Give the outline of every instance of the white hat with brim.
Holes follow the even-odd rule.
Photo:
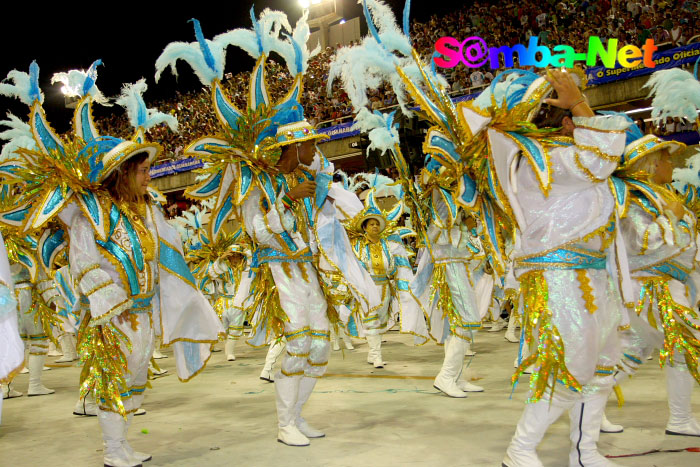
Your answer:
[[[283,125],[278,127],[275,138],[277,142],[270,147],[280,147],[291,144],[298,143],[310,140],[316,140],[329,139],[329,135],[322,133],[318,133],[316,129],[306,120],[299,121]]]
[[[109,151],[102,157],[101,161],[104,167],[101,172],[101,180],[105,180],[112,172],[120,167],[124,163],[135,156],[143,153],[147,154],[149,165],[155,160],[162,151],[162,147],[156,143],[139,143],[132,141],[123,141]]]
[[[673,154],[680,149],[684,148],[685,144],[677,141],[669,140],[663,140],[654,135],[646,135],[628,144],[625,148],[623,158],[620,165],[621,170],[626,168],[645,157],[664,149],[668,150],[669,154]]]

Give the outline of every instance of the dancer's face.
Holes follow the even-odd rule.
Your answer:
[[[365,222],[364,229],[367,234],[373,237],[377,237],[381,232],[381,225],[379,221],[375,219],[370,219]]]
[[[148,186],[151,180],[150,173],[150,163],[148,159],[147,159],[142,162],[136,166],[134,173],[134,185],[137,190],[139,195],[143,196],[147,194]]]
[[[666,149],[662,150],[662,154],[657,163],[655,173],[653,177],[653,182],[660,184],[664,184],[672,182],[673,178],[672,174],[673,172],[673,166],[671,161],[671,157],[668,151]]]

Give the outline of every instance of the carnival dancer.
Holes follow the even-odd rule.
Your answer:
[[[12,290],[13,285],[11,272],[4,240],[0,233],[0,278],[0,384],[9,384],[13,378],[21,369],[24,363],[24,345],[19,334],[17,316],[17,303]],[[2,417],[2,403],[4,395],[0,399],[0,424]]]
[[[660,348],[660,364],[666,371],[668,402],[670,413],[665,434],[674,435],[700,436],[700,425],[693,416],[690,402],[694,379],[700,382],[697,359],[700,354],[700,322],[695,305],[697,301],[697,287],[692,276],[696,272],[697,236],[697,187],[700,183],[696,168],[700,166],[700,153],[687,161],[688,168],[673,170],[671,155],[684,148],[683,143],[662,140],[652,135],[646,135],[630,120],[631,125],[627,131],[627,143],[622,161],[614,179],[619,202],[619,210],[625,214],[621,221],[621,226],[627,248],[631,272],[639,298],[633,313],[630,309],[629,323],[622,329],[623,355],[615,373],[615,379],[617,384],[634,374],[654,348]],[[610,423],[604,418],[601,432],[620,432],[624,427]],[[672,181],[683,196],[679,196],[668,184]]]
[[[569,465],[612,465],[597,450],[596,445],[604,406],[613,384],[612,370],[620,353],[615,331],[620,321],[619,288],[611,280],[605,266],[616,271],[625,258],[620,236],[615,229],[614,196],[605,180],[616,167],[623,148],[623,130],[630,124],[618,117],[595,117],[569,73],[552,71],[546,79],[515,71],[494,81],[492,92],[462,111],[472,130],[477,128],[494,98],[500,106],[499,90],[510,110],[520,104],[523,121],[534,120],[533,131],[525,139],[517,132],[505,133],[489,129],[487,136],[492,145],[498,179],[516,218],[520,236],[519,248],[513,253],[515,274],[519,278],[524,306],[524,330],[527,342],[540,344],[521,365],[516,374],[534,362],[530,397],[503,462],[507,467],[541,465],[534,450],[550,424],[568,409],[570,416],[572,448],[569,459]],[[551,168],[529,162],[534,155],[547,157]],[[572,298],[569,287],[578,282],[581,294]],[[521,141],[532,142],[535,148],[521,152]],[[542,100],[553,88],[558,98]],[[557,136],[548,128],[562,128]],[[514,170],[513,175],[506,176],[505,170]],[[498,89],[499,82],[505,89]]]
[[[35,236],[23,233],[18,226],[3,223],[2,231],[10,261],[10,268],[16,301],[20,334],[27,344],[29,353],[27,365],[29,372],[29,384],[27,396],[52,395],[55,391],[44,386],[41,381],[42,373],[51,335],[51,328],[58,324],[54,310],[49,306],[57,296],[51,280],[37,261],[37,240]],[[11,185],[3,185],[0,197],[3,210],[12,209],[20,203],[19,191]],[[21,392],[13,389],[8,381],[7,385],[3,385],[3,399],[22,396]],[[13,158],[4,161],[5,164],[13,164]]]
[[[626,300],[630,301],[631,284],[625,268],[624,247],[615,227],[614,197],[605,181],[615,168],[624,147],[623,131],[629,123],[613,117],[595,117],[569,73],[552,71],[551,84],[537,75],[514,69],[501,74],[475,102],[452,103],[445,91],[444,81],[411,47],[406,11],[402,36],[389,7],[375,0],[364,0],[371,35],[358,47],[342,48],[331,67],[329,79],[340,76],[356,110],[366,102],[366,90],[384,80],[394,86],[397,96],[409,95],[421,106],[421,115],[433,125],[427,132],[423,151],[438,162],[426,166],[426,172],[435,166],[437,194],[444,197],[446,208],[442,211],[455,219],[461,208],[478,216],[485,229],[482,240],[498,276],[504,274],[507,262],[506,239],[520,232],[520,244],[514,248],[515,271],[520,280],[527,343],[538,347],[520,368],[536,363],[531,383],[532,393],[503,463],[509,466],[540,466],[535,449],[550,424],[564,412],[572,408],[572,438],[580,438],[580,431],[598,430],[603,406],[612,386],[612,376],[595,376],[597,367],[605,372],[619,360],[600,357],[613,354],[606,347],[618,346],[616,331],[620,315],[619,291],[606,270],[612,271],[623,284]],[[553,88],[559,96],[546,102],[571,113],[566,119],[533,125],[533,119]],[[606,463],[593,443],[572,445],[570,463]],[[455,197],[445,196],[440,188],[456,184]],[[580,285],[581,295],[571,295],[571,283]],[[557,135],[552,128],[561,126],[569,136]],[[365,64],[358,71],[352,62]],[[621,241],[611,248],[613,237]],[[455,167],[453,171],[436,166]]]
[[[374,194],[385,189],[383,184],[371,183],[371,187],[365,198],[365,208],[353,218],[345,222],[355,254],[369,273],[375,285],[381,289],[381,307],[364,316],[355,313],[355,322],[362,327],[369,346],[367,362],[377,368],[382,368],[385,364],[381,352],[382,335],[394,326],[398,319],[401,324],[402,332],[414,333],[416,344],[424,344],[427,339],[427,334],[419,335],[406,328],[416,321],[424,319],[424,314],[418,301],[411,293],[409,285],[413,279],[413,273],[402,238],[416,234],[411,230],[396,224],[403,211],[401,187],[389,179],[394,190],[393,196],[399,201],[386,213],[379,208]]]
[[[259,313],[260,321],[252,323],[253,335],[248,342],[260,346],[284,335],[288,341],[281,371],[275,378],[278,419],[278,441],[293,446],[309,445],[309,439],[325,436],[323,432],[313,428],[302,418],[301,412],[315,385],[326,369],[330,347],[326,298],[319,277],[320,271],[338,272],[352,287],[353,294],[365,310],[378,300],[366,286],[366,273],[358,262],[338,260],[353,257],[348,239],[336,216],[336,203],[342,202],[343,193],[332,186],[332,167],[315,148],[314,141],[328,137],[317,133],[303,117],[303,109],[297,101],[302,95],[302,82],[310,53],[306,44],[309,34],[305,11],[290,36],[281,35],[282,29],[291,30],[284,14],[265,10],[257,20],[251,9],[254,29],[239,29],[222,34],[211,40],[205,40],[198,22],[193,19],[197,43],[170,43],[156,62],[157,78],[168,65],[174,68],[177,59],[187,60],[204,84],[211,87],[214,108],[224,133],[201,138],[188,146],[186,153],[199,156],[206,163],[202,170],[208,177],[187,192],[189,197],[204,199],[217,196],[210,223],[211,238],[216,238],[231,215],[239,221],[251,238],[255,247],[251,268],[255,269],[253,310]],[[252,73],[246,112],[241,111],[228,100],[221,87],[225,46],[239,45],[257,61]],[[273,105],[267,91],[265,76],[266,55],[276,50],[285,60],[295,81],[286,96]]]
[[[118,467],[139,465],[152,456],[134,451],[125,438],[134,412],[140,407],[147,382],[148,363],[151,358],[155,334],[162,334],[164,343],[174,347],[179,378],[186,382],[203,369],[221,328],[214,312],[196,287],[193,276],[186,267],[178,234],[165,220],[158,206],[152,202],[148,191],[149,167],[161,150],[159,146],[145,142],[145,131],[157,116],[146,108],[140,95],[146,85],[126,87],[123,94],[131,96],[133,106],[128,109],[129,116],[139,122],[134,140],[124,140],[98,135],[90,109],[92,101],[100,95],[95,85],[97,61],[86,72],[74,71],[68,73],[69,89],[81,96],[74,115],[74,137],[61,138],[51,130],[42,108],[43,97],[38,85],[38,66],[32,62],[29,74],[14,71],[9,74],[15,85],[5,85],[2,90],[19,98],[31,108],[30,124],[36,149],[19,151],[18,163],[26,169],[16,175],[30,188],[14,213],[2,212],[2,217],[24,213],[24,229],[38,229],[58,215],[70,234],[69,262],[77,290],[83,295],[79,348],[86,370],[80,388],[85,395],[94,389],[99,405],[98,418],[104,442],[104,464]],[[45,199],[51,199],[50,207],[45,206]]]

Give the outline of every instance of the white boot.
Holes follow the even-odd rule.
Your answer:
[[[36,396],[52,394],[56,391],[49,389],[43,386],[41,382],[41,375],[45,358],[45,355],[34,355],[30,354],[28,363],[29,373],[29,386],[27,396]]]
[[[498,320],[493,323],[491,329],[488,330],[488,332],[498,332],[505,328],[507,324],[505,320],[504,319],[499,317]]]
[[[464,355],[468,357],[472,357],[476,355],[476,352],[471,349],[471,342],[466,342],[464,348],[465,346],[465,351]]]
[[[285,347],[285,343],[281,342],[275,342],[271,344],[266,355],[265,363],[260,375],[260,379],[272,383],[274,382],[274,377],[272,371],[272,369],[276,360]]]
[[[569,411],[570,419],[570,438],[572,444],[569,459],[569,467],[581,466],[588,467],[610,467],[618,465],[605,458],[597,449],[597,443],[599,438],[603,413],[609,394],[608,390],[590,395],[585,395],[582,401],[576,403]]]
[[[66,333],[58,339],[63,353],[63,357],[54,361],[57,363],[71,362],[79,359],[75,347],[75,340],[72,334]]]
[[[83,416],[96,416],[98,408],[93,398],[92,394],[88,394],[86,397],[81,399],[79,398],[75,405],[73,412],[74,415]]]
[[[338,330],[342,338],[344,345],[347,350],[354,350],[354,346],[352,342],[352,340],[342,328]]]
[[[332,350],[334,351],[338,351],[340,350],[339,339],[338,333],[334,332],[336,331],[331,326],[330,335],[332,346]]]
[[[65,355],[63,353],[57,350],[56,346],[52,340],[50,340],[49,343],[49,348],[47,354],[47,356],[54,357]],[[61,339],[62,338],[59,338],[59,344]]]
[[[234,352],[235,343],[235,339],[227,338],[225,344],[225,352],[227,361],[235,361],[236,359]]]
[[[2,384],[2,399],[7,399],[11,398],[20,397],[24,394],[20,392],[15,390],[10,387],[10,383],[6,384]]]
[[[449,335],[445,343],[445,355],[443,364],[441,369],[434,381],[434,387],[451,397],[460,398],[466,398],[467,394],[458,387],[455,381],[460,374],[464,360],[464,341],[456,336]]]
[[[381,353],[381,347],[382,335],[367,335],[366,337],[368,344],[370,348],[370,353],[368,353],[368,363],[372,363],[375,368],[383,368],[387,363],[383,361]],[[369,359],[372,358],[372,361]]]
[[[128,442],[127,438],[128,434],[128,430],[131,424],[134,415],[132,414],[127,415],[127,419],[124,430],[124,436],[122,441],[122,445],[125,450],[129,456],[139,462],[145,462],[149,461],[153,458],[150,454],[134,451]]]
[[[126,428],[126,421],[120,414],[106,411],[98,410],[98,417],[103,439],[103,451],[104,465],[108,467],[137,467],[142,465],[140,461],[132,457],[126,450],[123,445],[124,435]]]
[[[278,419],[278,433],[277,440],[282,443],[291,446],[306,446],[310,444],[309,440],[304,434],[300,432],[295,423],[296,411],[296,407],[299,391],[299,384],[302,376],[296,376],[288,377],[278,372],[275,379],[275,383],[276,403]]]
[[[694,436],[700,436],[700,424],[693,416],[691,406],[691,397],[694,384],[694,378],[684,365],[678,365],[674,367],[667,365],[665,368],[666,372],[667,384],[668,402],[670,414],[665,433],[669,435]]]
[[[167,355],[163,354],[160,352],[161,342],[161,338],[157,337],[152,357],[155,359],[161,359],[168,358]],[[212,351],[214,351],[213,348]],[[215,350],[218,351],[220,350]]]
[[[559,418],[564,411],[562,407],[552,404],[547,400],[543,399],[535,403],[527,403],[519,421],[512,439],[507,449],[502,465],[506,467],[543,467],[537,455],[536,448],[550,425]]]
[[[298,399],[295,408],[295,423],[299,431],[308,438],[320,438],[325,437],[325,433],[310,426],[301,415],[301,413],[303,406],[308,400],[316,383],[316,378],[306,377],[302,377],[299,384],[299,388]]]
[[[511,312],[510,318],[509,318],[507,330],[504,337],[508,342],[515,343],[519,343],[519,336],[515,334],[516,327],[516,323],[517,319],[514,312]]]
[[[607,419],[605,412],[603,412],[600,430],[601,433],[606,433],[611,434],[616,433],[620,433],[624,431],[624,427],[621,425],[614,424]]]

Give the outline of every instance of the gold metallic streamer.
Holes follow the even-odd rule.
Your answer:
[[[692,330],[700,331],[700,326],[692,322],[691,318],[697,320],[699,315],[695,310],[681,305],[674,301],[668,285],[669,278],[661,277],[652,277],[643,281],[639,300],[634,311],[639,315],[646,306],[649,324],[656,327],[660,326],[664,333],[664,347],[660,351],[659,363],[662,368],[668,359],[670,364],[674,365],[674,354],[676,350],[684,356],[685,363],[695,379],[700,383],[700,374],[698,370],[698,359],[700,355],[700,341],[693,334]],[[658,313],[659,320],[658,326],[654,316],[655,308]]]
[[[128,369],[126,357],[120,348],[122,343],[131,351],[131,343],[127,336],[110,322],[97,326],[89,326],[91,319],[88,312],[87,316],[82,323],[78,335],[77,349],[80,355],[80,362],[83,366],[80,378],[80,397],[84,398],[94,389],[97,404],[120,414],[125,418],[127,416],[121,394],[127,392],[126,376]]]
[[[534,270],[526,273],[520,277],[520,281],[524,307],[522,328],[525,333],[525,340],[527,344],[532,344],[536,334],[537,349],[519,365],[512,378],[513,385],[530,365],[536,365],[530,379],[530,387],[532,395],[527,402],[536,402],[540,400],[548,389],[553,395],[555,383],[559,382],[568,388],[578,391],[582,390],[581,385],[566,367],[564,343],[558,330],[552,322],[552,313],[548,305],[548,286],[542,270]]]

